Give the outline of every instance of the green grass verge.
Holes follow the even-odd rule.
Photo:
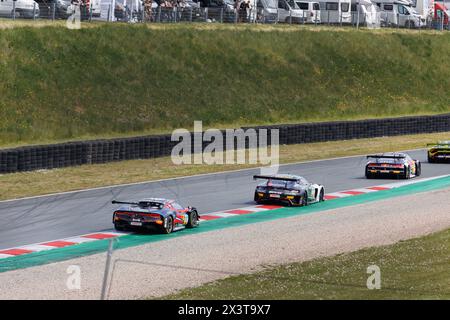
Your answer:
[[[365,249],[351,253],[342,254],[301,263],[295,263],[269,268],[263,271],[248,275],[235,276],[204,285],[197,288],[187,289],[162,299],[241,299],[245,300],[256,299],[450,299],[450,229],[423,237],[405,241],[392,245]],[[369,290],[366,285],[368,277],[367,268],[372,265],[376,265],[380,268],[381,280],[381,289]]]
[[[99,137],[105,137],[170,131],[174,128],[192,126],[194,120],[202,120],[205,126],[214,127],[298,122],[441,113],[450,111],[450,60],[445,58],[450,50],[450,33],[386,31],[280,26],[203,26],[182,24],[151,27],[140,25],[94,24],[79,30],[69,30],[60,25],[48,26],[44,24],[37,28],[28,26],[0,28],[0,146]]]

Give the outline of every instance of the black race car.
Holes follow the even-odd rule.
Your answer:
[[[365,168],[365,175],[367,179],[379,177],[394,177],[406,179],[421,176],[421,164],[419,160],[415,160],[405,153],[394,153],[390,152],[386,153],[366,156],[369,160]]]
[[[430,163],[439,162],[450,161],[450,141],[439,141],[438,143],[434,144],[428,144],[429,149],[428,150],[428,162]]]
[[[279,202],[288,204],[290,206],[296,205],[301,206],[305,206],[311,203],[324,201],[324,188],[322,185],[310,183],[303,177],[296,175],[288,175],[278,174],[276,175],[267,175],[269,176],[256,175],[252,178],[257,179],[264,179],[265,181],[257,186],[254,195],[254,200],[259,204],[266,202]]]

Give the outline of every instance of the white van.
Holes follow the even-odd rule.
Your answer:
[[[299,8],[295,2],[294,0],[278,0],[278,22],[285,23],[302,23],[303,21],[303,13]]]
[[[411,0],[410,3],[411,3],[411,7],[415,9],[415,10],[420,16],[426,20],[431,18],[433,15],[433,0]]]
[[[411,28],[419,28],[426,25],[426,20],[419,15],[411,6],[409,1],[401,0],[375,0],[376,4],[380,8],[381,12],[381,20],[384,25]]]
[[[320,6],[319,2],[315,1],[311,1],[303,0],[299,1],[297,0],[295,1],[297,5],[302,12],[302,16],[306,18],[305,22],[308,23],[313,23],[318,24],[321,22],[320,11]]]
[[[33,0],[15,0],[17,1],[9,0],[0,0],[0,17],[6,17],[10,18],[14,17],[15,12],[15,18],[39,18],[39,5]]]
[[[379,28],[381,24],[381,10],[376,4],[369,0],[352,0],[351,4],[352,20],[352,24],[355,25],[365,26],[369,28]]]
[[[257,19],[255,19],[259,22],[268,23],[274,23],[278,22],[278,0],[257,0]]]
[[[319,0],[321,17],[321,22],[325,24],[351,24],[352,20],[351,13],[351,0]]]

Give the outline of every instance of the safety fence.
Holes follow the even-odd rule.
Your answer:
[[[169,156],[178,141],[171,141],[171,134],[114,139],[73,142],[49,145],[31,146],[0,150],[0,173],[9,173],[45,169],[49,169],[88,164],[94,164],[135,159],[145,159]],[[441,115],[421,116],[361,120],[355,121],[342,121],[296,124],[249,127],[243,127],[244,131],[253,127],[258,135],[262,129],[267,129],[268,143],[269,145],[271,129],[279,129],[279,143],[283,145],[365,138],[450,131],[450,113]],[[210,143],[202,141],[202,150]],[[248,149],[248,140],[244,145]],[[236,139],[234,146],[238,146]]]

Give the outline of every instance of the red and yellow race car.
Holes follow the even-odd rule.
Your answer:
[[[421,164],[419,160],[415,160],[405,153],[395,153],[391,152],[380,154],[370,155],[366,156],[369,160],[365,168],[365,175],[367,179],[379,177],[393,177],[407,179],[420,176],[421,174]]]
[[[167,234],[185,228],[193,228],[198,226],[200,217],[195,207],[184,207],[173,200],[158,198],[148,198],[135,202],[119,201],[113,200],[112,204],[119,204],[123,205],[113,212],[113,223],[116,230],[155,229]]]

